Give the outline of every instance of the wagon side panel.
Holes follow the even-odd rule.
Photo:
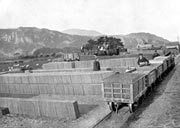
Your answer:
[[[118,102],[125,103],[129,103],[131,95],[130,92],[130,86],[128,83],[127,85],[118,83],[104,83],[102,84],[103,98],[108,102]]]
[[[133,103],[139,99],[146,91],[147,87],[146,86],[145,80],[145,76],[142,77],[135,82],[133,84]]]

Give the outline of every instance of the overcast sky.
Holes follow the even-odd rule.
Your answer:
[[[180,0],[0,0],[0,28],[15,28],[20,26],[29,27],[33,27],[46,28],[61,31],[72,28],[88,29],[100,31],[101,33],[108,34],[126,34],[134,32],[147,32],[155,34],[163,37],[170,40],[177,40],[177,36],[180,35]]]

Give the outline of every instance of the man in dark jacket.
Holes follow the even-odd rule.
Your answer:
[[[160,56],[160,55],[157,51],[156,49],[155,52],[154,52],[152,57],[153,59],[158,56]]]
[[[142,53],[139,54],[138,62],[137,62],[139,66],[142,66],[149,65],[149,60],[144,57]]]
[[[100,71],[101,70],[100,67],[100,63],[96,55],[95,57],[95,61],[93,63],[93,71]]]

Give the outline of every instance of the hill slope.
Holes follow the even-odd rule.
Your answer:
[[[127,48],[135,48],[139,42],[140,45],[141,44],[153,44],[154,46],[158,46],[162,45],[166,43],[169,43],[169,41],[161,37],[157,36],[153,34],[141,32],[142,33],[132,33],[127,35],[121,36],[123,35],[114,35],[114,37],[121,38]]]
[[[97,37],[87,36],[73,35],[65,34],[61,32],[45,29],[41,29],[33,27],[19,27],[21,28],[13,29],[0,29],[0,56],[12,56],[16,53],[20,53],[22,54],[35,51],[35,50],[43,47],[50,48],[64,49],[65,48],[70,47],[71,50],[68,51],[72,51],[73,47],[77,48],[76,49],[81,47],[83,43],[84,45],[88,40],[92,38],[99,38]],[[118,35],[114,35],[114,37],[121,38],[127,48],[135,48],[138,43],[148,43],[153,44],[160,45],[164,43],[168,43],[169,41],[155,35],[154,35],[147,33],[135,33],[131,34],[122,36]],[[69,49],[65,49],[66,52]]]
[[[35,50],[36,49],[44,47],[56,48],[73,47],[78,47],[82,46],[82,44],[86,43],[90,38],[91,37],[81,36],[75,36],[66,34],[56,31],[54,31],[46,29],[40,29],[32,27],[19,27],[21,28],[13,29],[0,29],[0,53],[2,53],[12,55],[17,52],[23,53],[24,52],[31,52]]]
[[[92,30],[76,29],[67,29],[69,30],[65,30],[61,32],[72,35],[76,35],[87,36],[98,36],[102,35],[100,32]]]

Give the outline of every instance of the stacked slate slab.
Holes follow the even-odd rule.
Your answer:
[[[103,79],[113,74],[113,71],[99,71],[97,72],[55,72],[35,73],[26,73],[10,74],[6,74],[0,75],[0,93],[19,94],[35,94],[33,95],[42,94],[48,94],[69,95],[100,95],[102,94],[101,89],[101,83]]]
[[[69,62],[51,62],[43,65],[43,69],[64,69],[71,68],[69,69],[76,68],[91,68],[92,70],[93,66],[93,60],[88,60],[90,61],[85,61]],[[126,67],[130,66],[128,67],[134,66],[134,67],[138,66],[137,63],[137,58],[118,58],[116,59],[112,59],[100,60],[100,63],[101,67],[111,68],[114,67]],[[76,63],[74,64],[76,65],[72,66],[73,64],[71,63]]]
[[[10,113],[14,114],[18,114],[27,116],[36,117],[41,117],[60,118],[64,118],[75,119],[79,117],[80,115],[79,109],[78,106],[77,101],[73,101],[63,100],[65,101],[60,100],[39,98],[10,98],[6,97],[4,98],[0,98],[0,106],[3,107],[8,108]]]
[[[70,68],[68,69],[42,69],[32,70],[33,73],[37,73],[50,72],[91,72],[94,70],[91,68]],[[101,68],[101,71],[105,71],[109,68],[102,67],[104,68]]]

